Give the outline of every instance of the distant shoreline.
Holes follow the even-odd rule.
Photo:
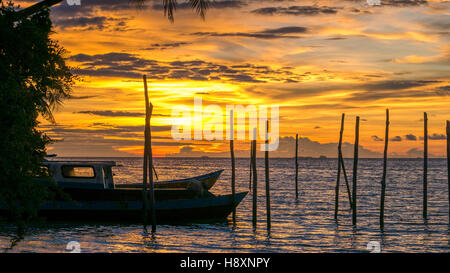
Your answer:
[[[59,157],[51,157],[51,159],[56,159],[61,158],[59,159],[70,158],[106,158],[104,159],[119,158],[119,159],[128,158],[139,159],[143,157],[139,156],[120,156],[104,157],[82,156],[63,156]],[[159,158],[172,159],[229,159],[229,157],[206,157],[208,158],[202,157],[153,157],[157,159]],[[328,157],[324,158],[316,157],[298,157],[298,159],[305,160],[313,159],[324,160],[337,160],[337,157]],[[394,159],[415,160],[423,160],[423,158],[417,157],[413,158],[401,157],[388,157],[388,160]],[[432,160],[438,159],[441,160],[447,160],[447,158],[441,157],[430,157],[427,159]],[[295,157],[273,157],[269,159],[292,159]],[[379,157],[377,158],[358,158],[365,160],[380,160],[384,158]],[[249,159],[249,157],[236,157],[236,159]],[[354,159],[351,157],[344,157],[344,159]],[[264,157],[257,157],[260,159],[264,159]]]

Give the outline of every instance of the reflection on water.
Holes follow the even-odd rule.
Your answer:
[[[353,229],[345,184],[341,182],[340,213],[338,222],[334,221],[334,191],[336,175],[336,159],[305,159],[300,161],[300,191],[299,200],[295,200],[294,163],[292,159],[271,159],[271,171],[272,229],[268,235],[265,222],[264,160],[258,160],[259,184],[258,195],[258,222],[256,231],[252,226],[252,197],[251,192],[237,208],[237,223],[235,228],[228,222],[183,225],[177,226],[159,225],[156,234],[148,233],[138,224],[74,223],[50,223],[29,229],[25,237],[9,252],[64,252],[69,241],[79,241],[82,252],[367,252],[367,244],[372,241],[380,242],[382,252],[449,252],[447,171],[445,160],[431,159],[429,163],[429,219],[426,223],[422,218],[422,161],[418,159],[393,159],[389,161],[385,215],[385,231],[381,232],[378,227],[378,215],[382,159],[360,159],[358,178],[358,228]],[[231,193],[230,176],[230,159],[180,159],[156,158],[155,163],[160,180],[189,177],[223,168],[224,172],[211,191],[216,194]],[[115,181],[122,184],[141,181],[141,159],[131,158],[107,158],[116,161],[118,165],[115,169]],[[236,159],[237,191],[248,191],[248,159]],[[9,246],[14,233],[9,225],[0,228],[0,246],[3,250]],[[346,160],[347,169],[351,170],[352,160]]]

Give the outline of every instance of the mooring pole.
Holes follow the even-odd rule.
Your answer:
[[[358,159],[359,139],[359,125],[360,119],[358,115],[356,118],[355,136],[354,153],[353,178],[353,182],[352,203],[352,211],[353,213],[352,222],[355,227],[357,223],[357,175]]]
[[[235,225],[236,221],[236,212],[235,203],[236,205],[235,196],[235,165],[234,144],[234,114],[233,110],[230,110],[230,143],[231,161],[232,173],[231,177],[232,195],[232,201],[233,211],[232,216],[233,222]]]
[[[146,104],[145,108],[146,110],[144,136],[144,146],[143,169],[143,182],[142,197],[143,207],[142,205],[143,213],[143,220],[144,228],[146,228],[148,219],[147,210],[147,185],[148,173],[147,175],[148,167],[148,134],[149,136],[148,124],[149,120],[148,119],[148,108],[147,99],[148,101],[147,86],[146,75],[143,75],[144,87],[145,102]]]
[[[257,130],[258,129],[254,128],[253,133],[253,138],[252,143],[253,143],[252,147],[253,147],[252,161],[253,181],[253,220],[253,227],[256,228],[257,222],[257,176],[256,157],[256,148],[257,134]]]
[[[427,220],[427,181],[428,161],[428,119],[427,114],[428,113],[424,112],[424,159],[423,180],[423,218]]]
[[[148,159],[147,161],[148,165],[143,168],[148,170],[149,179],[150,203],[150,208],[151,218],[152,232],[156,232],[156,219],[155,202],[153,174],[153,161],[152,157],[151,136],[151,118],[153,109],[153,105],[149,101],[146,75],[143,76],[145,93],[146,112],[145,133],[146,131],[145,139],[145,143],[147,152],[146,155]],[[143,186],[145,188],[147,187],[146,182]],[[146,189],[143,193],[146,194]]]
[[[380,211],[380,229],[383,230],[384,228],[384,219],[385,199],[386,184],[387,168],[387,154],[388,150],[389,132],[389,127],[390,123],[389,116],[389,109],[386,109],[386,120],[385,139],[384,154],[383,167],[383,171],[381,185],[381,190]]]
[[[266,206],[267,224],[267,228],[269,231],[271,227],[271,223],[270,196],[270,190],[269,169],[269,139],[268,134],[269,126],[269,122],[267,119],[266,123],[265,140],[265,168],[266,198]]]
[[[150,121],[149,122],[149,139],[148,143],[149,147],[148,150],[149,150],[148,154],[149,160],[149,168],[150,200],[151,216],[152,232],[156,232],[156,219],[155,200],[154,185],[153,172],[153,168],[152,145],[152,139]],[[150,119],[151,120],[152,113],[153,109],[153,106],[151,102],[149,107],[150,115],[149,113]]]
[[[337,177],[335,191],[335,210],[334,219],[336,219],[337,220],[339,208],[339,190],[340,184],[341,170],[341,166],[342,148],[341,150],[342,144],[343,133],[344,127],[344,123],[345,115],[343,112],[341,119],[341,124],[339,140],[338,149],[338,164]]]
[[[249,191],[253,190],[252,189],[252,172],[253,156],[253,141],[250,141],[250,155],[249,159],[250,157],[249,170]],[[250,136],[250,133],[249,134]]]
[[[296,199],[298,199],[298,134],[296,134],[296,138],[295,155],[295,185]]]
[[[344,178],[346,185],[346,187],[348,195],[350,209],[353,209],[352,200],[352,196],[349,184],[349,182],[345,167],[344,163],[344,159],[343,158],[341,153],[341,155],[340,162],[342,170],[343,176],[344,174]]]
[[[448,191],[449,213],[449,226],[450,224],[450,121],[446,121],[446,127],[447,145],[447,163],[448,181]]]

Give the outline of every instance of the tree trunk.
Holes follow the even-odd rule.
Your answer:
[[[16,13],[18,20],[20,20],[32,15],[44,9],[49,8],[63,1],[64,0],[43,0],[27,8],[21,10]]]

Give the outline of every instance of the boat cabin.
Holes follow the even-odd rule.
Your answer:
[[[114,189],[114,185],[112,167],[116,165],[114,161],[46,161],[42,164],[47,167],[55,180],[59,186],[66,187],[77,186],[75,187],[97,188],[110,189]]]

